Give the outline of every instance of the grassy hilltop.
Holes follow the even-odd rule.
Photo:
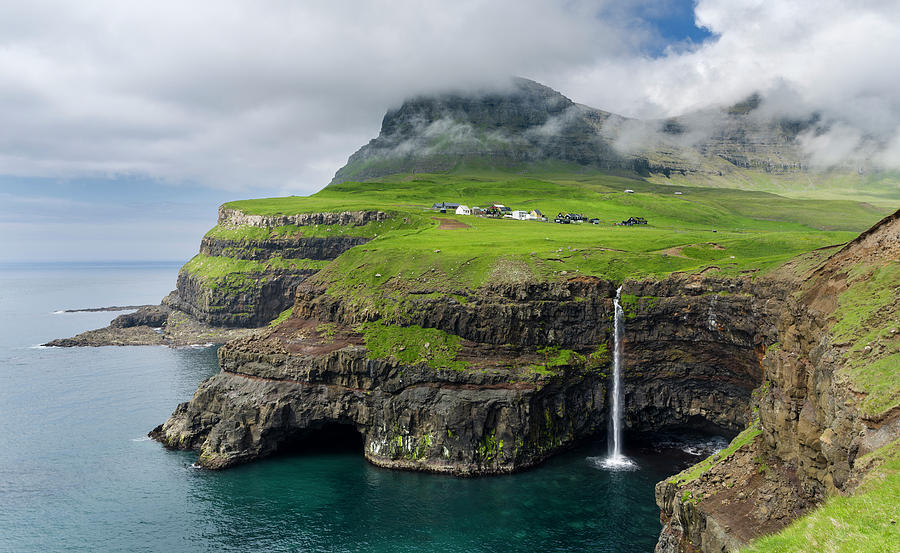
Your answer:
[[[380,288],[390,281],[390,287],[399,291],[426,289],[451,291],[476,288],[489,280],[546,280],[588,274],[618,281],[628,278],[658,277],[677,271],[698,271],[711,267],[725,274],[765,274],[799,254],[847,241],[882,217],[887,209],[848,200],[797,200],[766,192],[656,184],[641,180],[599,174],[553,173],[524,176],[512,173],[484,172],[396,175],[365,183],[347,182],[332,185],[311,196],[235,201],[226,205],[247,213],[267,215],[350,210],[384,210],[393,216],[386,222],[354,227],[212,229],[210,235],[234,239],[289,235],[318,236],[348,235],[377,237],[363,248],[354,248],[324,267],[317,278],[349,290]],[[434,213],[431,203],[444,201],[482,207],[497,202],[517,209],[538,209],[551,219],[559,212],[580,213],[601,219],[601,224],[559,224]],[[624,227],[613,224],[633,216],[646,217],[648,226]]]

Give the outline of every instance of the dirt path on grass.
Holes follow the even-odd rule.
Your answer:
[[[438,221],[440,224],[438,228],[440,230],[450,230],[455,229],[470,228],[470,225],[454,219],[434,217],[431,219]]]
[[[676,257],[685,258],[689,258],[683,254],[683,249],[687,247],[706,245],[710,246],[716,250],[724,250],[726,249],[717,243],[709,242],[710,243],[694,244],[690,244],[679,246],[657,251],[652,253],[658,253]]]

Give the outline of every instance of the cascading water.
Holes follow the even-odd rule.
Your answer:
[[[612,390],[610,394],[610,415],[608,445],[609,453],[607,458],[601,464],[606,468],[615,469],[632,468],[636,465],[621,453],[621,426],[623,395],[621,387],[621,374],[623,367],[623,359],[624,311],[620,304],[622,286],[617,289],[614,306],[613,363]]]

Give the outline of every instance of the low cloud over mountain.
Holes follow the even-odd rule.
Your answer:
[[[633,118],[658,119],[734,104],[759,91],[773,114],[796,121],[818,120],[800,142],[813,163],[825,166],[853,157],[890,167],[900,166],[900,74],[892,70],[894,52],[900,49],[900,6],[895,2],[776,2],[701,0],[695,6],[696,24],[713,34],[700,43],[674,38],[660,26],[668,11],[691,8],[685,1],[657,4],[578,0],[571,2],[465,0],[452,3],[390,2],[254,3],[231,0],[129,4],[104,0],[73,3],[56,1],[5,3],[0,9],[0,175],[68,177],[129,174],[234,189],[263,186],[274,191],[305,193],[323,186],[352,151],[376,133],[383,112],[415,94],[491,86],[515,73],[544,82],[578,102]],[[643,148],[648,128],[621,129],[619,147],[628,150]],[[681,137],[699,136],[709,131],[695,120]]]

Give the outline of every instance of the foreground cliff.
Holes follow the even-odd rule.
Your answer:
[[[656,551],[734,551],[761,535],[774,534],[827,499],[858,492],[864,502],[866,494],[875,494],[880,500],[865,503],[863,510],[873,515],[871,531],[858,533],[850,520],[843,535],[834,535],[828,527],[805,534],[813,550],[881,551],[885,543],[900,543],[895,525],[898,490],[892,460],[897,455],[900,432],[900,307],[900,212],[896,212],[840,250],[812,273],[788,300],[778,324],[778,342],[770,347],[764,361],[764,382],[755,398],[755,421],[729,449],[657,486],[657,499],[665,526]],[[759,543],[760,550],[796,550],[775,537]],[[806,525],[816,529],[816,512]],[[883,505],[884,497],[893,497],[893,505]]]
[[[600,279],[580,278],[560,283],[485,287],[461,301],[424,298],[408,309],[415,324],[400,326],[385,324],[377,313],[342,310],[341,301],[308,284],[301,285],[291,317],[266,334],[230,343],[220,350],[221,372],[203,384],[190,402],[183,404],[151,435],[171,447],[199,450],[199,464],[218,469],[274,453],[318,429],[336,424],[349,426],[364,438],[366,458],[377,465],[466,475],[510,472],[525,468],[578,441],[606,431],[613,284]],[[627,318],[625,338],[628,355],[626,428],[636,431],[682,428],[715,429],[732,434],[743,426],[751,390],[760,384],[759,357],[771,338],[782,286],[769,284],[770,297],[761,301],[748,292],[755,286],[750,279],[718,279],[695,276],[625,284]]]

